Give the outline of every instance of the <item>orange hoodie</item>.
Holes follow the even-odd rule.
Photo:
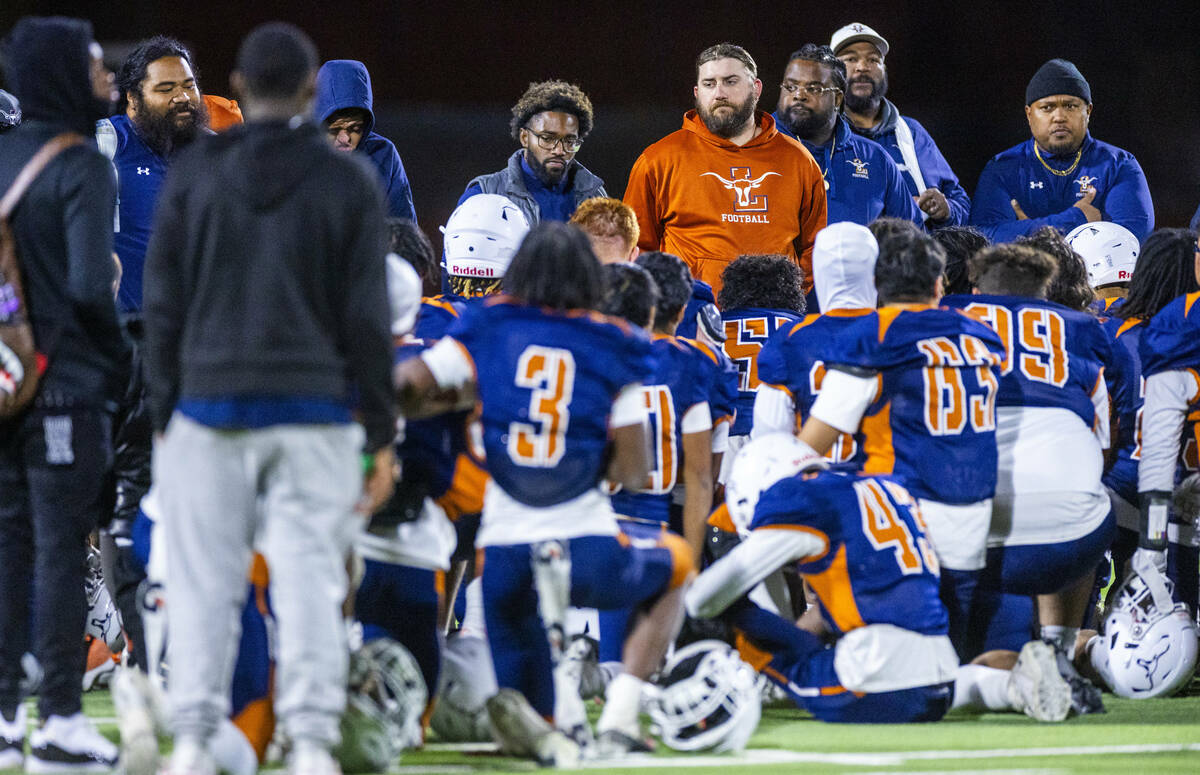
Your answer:
[[[816,233],[826,225],[826,199],[821,169],[799,142],[779,132],[771,115],[758,112],[759,134],[741,147],[710,132],[693,109],[685,114],[682,129],[649,146],[634,164],[623,199],[636,213],[641,231],[639,246],[642,250],[660,250],[680,256],[688,264],[694,277],[706,282],[719,292],[723,268],[741,254],[775,253],[791,256],[804,270],[804,290],[811,288],[812,249]]]

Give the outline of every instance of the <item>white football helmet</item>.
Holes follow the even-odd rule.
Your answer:
[[[530,228],[525,215],[506,197],[496,194],[479,194],[469,198],[457,207],[441,230],[444,234],[445,266],[449,275],[482,278],[501,278]]]
[[[1093,288],[1116,283],[1129,283],[1140,251],[1140,243],[1133,233],[1122,226],[1110,222],[1098,221],[1083,224],[1075,228],[1067,235],[1066,240],[1073,250],[1083,258],[1087,269],[1090,284]]]
[[[747,535],[760,494],[780,480],[814,468],[826,468],[829,463],[809,446],[791,434],[782,432],[768,434],[751,440],[739,450],[732,464],[726,487],[726,503],[732,521],[742,538]]]
[[[1122,697],[1140,699],[1171,695],[1189,683],[1196,668],[1198,649],[1198,634],[1196,622],[1184,603],[1170,603],[1170,582],[1160,575],[1147,581],[1145,576],[1159,573],[1152,570],[1132,574],[1118,591],[1116,601],[1106,617],[1101,633],[1089,644],[1089,659],[1114,694]]]
[[[659,695],[650,706],[650,713],[666,746],[677,751],[709,750],[715,752],[738,751],[743,749],[757,727],[761,716],[761,698],[756,672],[726,643],[715,640],[703,640],[691,644],[677,651],[662,672],[659,682]]]
[[[498,690],[487,642],[483,637],[459,634],[448,637],[442,653],[442,665],[439,680],[438,698],[429,724],[441,740],[448,742],[487,742],[492,740],[485,704]]]
[[[421,305],[422,291],[421,279],[416,271],[407,260],[394,253],[388,253],[386,257],[388,294],[391,313],[391,332],[393,336],[402,336],[412,331]]]
[[[377,638],[351,654],[346,708],[340,726],[342,740],[333,752],[345,773],[386,771],[403,750],[421,744],[423,738],[420,719],[427,703],[427,692],[422,675],[414,657],[404,646],[389,638]]]

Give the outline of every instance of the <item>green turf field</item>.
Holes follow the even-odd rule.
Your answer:
[[[1008,714],[952,715],[939,723],[915,725],[830,725],[817,722],[795,709],[780,707],[765,708],[762,722],[745,754],[716,756],[660,754],[613,763],[585,763],[589,771],[620,773],[657,772],[853,773],[944,772],[1037,775],[1076,773],[1200,773],[1200,694],[1195,683],[1190,696],[1162,700],[1132,701],[1105,695],[1107,714],[1073,719],[1058,725],[1036,723],[1022,716]],[[455,747],[431,742],[425,751],[406,752],[393,772],[427,775],[534,771],[535,765],[486,751],[487,746]],[[97,721],[102,731],[117,738],[112,704],[106,691],[85,694],[85,711]]]

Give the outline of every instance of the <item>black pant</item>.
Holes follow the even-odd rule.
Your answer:
[[[105,479],[112,462],[111,417],[100,410],[76,409],[58,411],[34,409],[0,427],[0,709],[11,712],[20,701],[21,655],[31,649],[45,671],[39,698],[39,717],[72,715],[81,709],[81,685],[86,658],[82,646],[87,607],[84,585],[86,562],[85,542],[101,516]]]

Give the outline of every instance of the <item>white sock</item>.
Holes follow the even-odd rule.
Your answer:
[[[1057,649],[1073,659],[1079,628],[1056,625],[1042,625],[1040,632],[1041,638],[1053,644]]]
[[[638,715],[644,682],[629,673],[622,673],[614,678],[607,688],[605,705],[597,727],[598,732],[614,729],[630,734],[636,734],[638,727]]]
[[[464,615],[460,628],[461,632],[482,638],[486,638],[486,629],[482,593],[482,585],[481,576],[469,582],[466,589],[466,603]]]
[[[956,672],[952,709],[965,708],[980,710],[1004,711],[1014,709],[1006,694],[1010,671],[979,665],[961,665]]]

